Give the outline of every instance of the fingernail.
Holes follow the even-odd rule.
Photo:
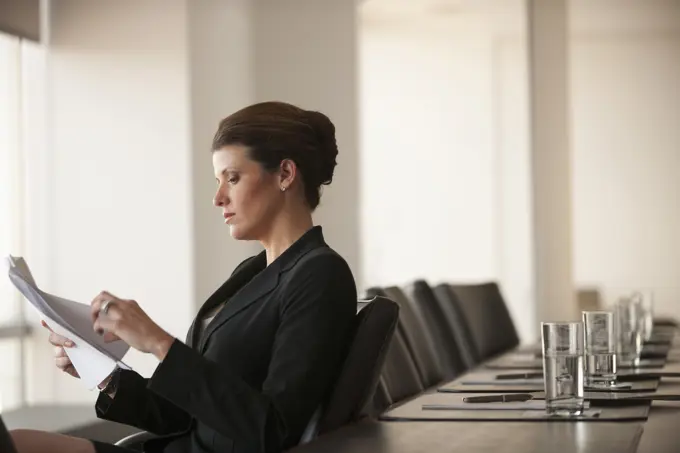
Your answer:
[[[69,340],[70,341],[66,341],[65,344],[66,347],[73,347],[74,345],[74,343],[73,342]]]

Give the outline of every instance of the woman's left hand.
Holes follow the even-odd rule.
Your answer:
[[[104,340],[108,342],[122,340],[132,347],[142,352],[154,354],[159,360],[163,360],[175,339],[154,322],[149,317],[134,300],[127,300],[118,298],[103,290],[91,303],[91,309],[94,331],[104,335]],[[108,300],[106,313],[101,311],[103,306]]]

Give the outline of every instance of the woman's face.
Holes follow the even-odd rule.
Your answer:
[[[278,173],[265,171],[260,164],[248,158],[248,149],[241,145],[228,145],[213,153],[213,162],[214,172],[218,187],[214,200],[214,205],[222,209],[225,223],[229,225],[231,237],[240,240],[257,240],[267,234],[270,229],[275,218],[283,203],[283,194],[280,189]]]

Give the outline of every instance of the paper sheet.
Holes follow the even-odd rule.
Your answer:
[[[117,367],[129,369],[121,360],[129,349],[129,345],[121,341],[107,343],[93,331],[89,305],[72,301],[41,291],[38,287],[24,259],[10,256],[5,259],[8,266],[8,275],[11,281],[54,332],[71,340],[76,345],[71,348],[65,348],[66,353],[72,362],[82,381],[88,389],[93,389],[107,377]]]

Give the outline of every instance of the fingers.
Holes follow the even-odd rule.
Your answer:
[[[93,324],[93,329],[100,335],[110,334],[116,336],[110,332],[115,332],[116,330],[117,321],[110,318],[110,316],[102,316],[97,318]]]
[[[101,309],[103,303],[108,300],[115,301],[119,299],[107,291],[102,291],[92,300],[91,305],[91,315],[93,323],[97,318]]]
[[[105,332],[103,335],[103,339],[105,343],[111,343],[109,342],[119,341],[120,339],[118,336],[111,332]]]
[[[67,357],[56,357],[55,360],[56,366],[63,371],[65,371],[68,367],[72,366],[72,364],[71,360]]]
[[[66,373],[74,377],[78,378],[79,376],[73,365],[67,357],[65,358],[59,358],[55,359],[56,364],[57,368]]]
[[[49,335],[48,341],[52,344],[52,345],[60,347],[66,347],[70,348],[76,345],[70,340],[64,337],[53,332]]]
[[[58,369],[71,375],[75,377],[79,377],[70,359],[66,354],[64,348],[60,347],[55,347],[55,364]]]

